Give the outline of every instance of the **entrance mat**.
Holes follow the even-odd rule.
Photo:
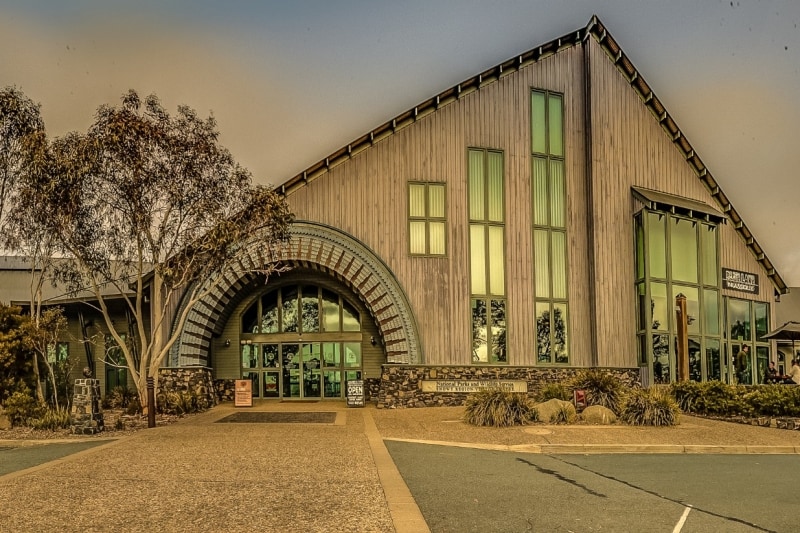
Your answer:
[[[333,424],[336,420],[336,412],[238,412],[227,416],[217,421],[221,423],[302,423]]]

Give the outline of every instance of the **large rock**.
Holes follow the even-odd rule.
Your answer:
[[[537,404],[533,407],[537,410],[539,422],[548,423],[564,422],[563,418],[558,417],[562,411],[566,414],[566,423],[571,423],[575,421],[577,417],[576,409],[572,403],[562,400],[556,399],[552,399],[545,402]]]
[[[614,412],[605,406],[598,405],[594,405],[585,408],[582,413],[581,416],[584,421],[590,424],[603,425],[615,424],[617,418]]]

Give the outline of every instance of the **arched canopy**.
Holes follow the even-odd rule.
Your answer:
[[[286,266],[308,268],[324,272],[342,282],[362,300],[377,324],[386,350],[387,361],[391,363],[421,363],[422,359],[416,324],[404,291],[383,261],[360,241],[335,228],[310,222],[294,222],[290,229],[290,240],[278,253],[277,260]],[[212,336],[220,333],[232,307],[241,300],[244,291],[261,277],[256,271],[266,265],[256,237],[249,246],[244,246],[239,258],[241,275],[228,274],[223,277],[222,283],[196,304],[190,311],[179,340],[172,350],[172,365],[207,365]]]

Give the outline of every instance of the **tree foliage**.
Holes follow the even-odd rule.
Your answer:
[[[153,377],[176,340],[192,305],[217,286],[226,273],[247,268],[236,257],[248,239],[257,238],[265,263],[255,267],[268,275],[275,270],[274,253],[288,237],[288,228],[293,218],[282,196],[269,187],[253,186],[251,176],[219,142],[219,135],[214,117],[202,118],[191,108],[181,105],[174,116],[167,112],[153,94],[142,101],[136,91],[129,91],[118,106],[102,105],[86,134],[73,133],[51,142],[41,172],[28,172],[24,193],[41,212],[40,223],[64,260],[57,262],[57,279],[73,291],[89,291],[104,317],[108,331],[120,347],[144,404],[147,376]],[[113,324],[110,300],[122,301],[133,320],[135,341],[126,342]],[[182,314],[176,317],[177,326],[168,331],[179,298],[183,298]]]
[[[32,359],[30,355],[30,347],[27,341],[25,330],[28,318],[22,314],[22,310],[18,307],[9,306],[0,304],[0,403],[4,403],[14,392],[31,389],[34,384],[32,368]]]

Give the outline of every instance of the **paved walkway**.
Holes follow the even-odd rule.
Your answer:
[[[384,439],[532,453],[800,453],[800,432],[756,427],[684,417],[679,427],[651,428],[572,426],[538,426],[497,429],[471,427],[460,422],[461,407],[399,410],[349,409],[339,403],[261,403],[246,410],[226,404],[172,425],[150,429],[36,466],[0,477],[0,530],[14,532],[55,530],[62,531],[281,531],[426,532],[427,526],[385,446]],[[233,413],[266,413],[273,412],[334,412],[327,423],[215,423]],[[0,449],[15,445],[13,441],[0,441]],[[0,461],[7,460],[9,452],[0,450]]]

